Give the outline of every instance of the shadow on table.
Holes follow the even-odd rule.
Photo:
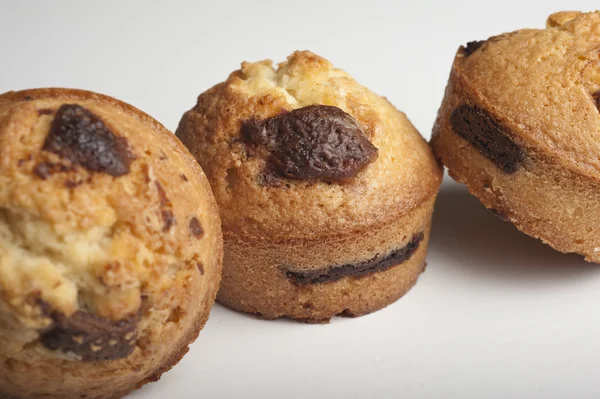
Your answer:
[[[599,266],[585,262],[581,256],[573,254],[562,254],[539,241],[520,232],[509,222],[502,221],[486,208],[474,197],[469,194],[465,187],[452,184],[441,188],[437,201],[433,221],[433,227],[430,248],[436,257],[450,257],[452,268],[461,268],[471,273],[484,274],[488,277],[495,277],[509,279],[536,279],[549,280],[578,277],[584,274],[593,274],[600,273]]]

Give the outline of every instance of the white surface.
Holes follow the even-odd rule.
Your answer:
[[[397,303],[377,313],[358,319],[336,319],[329,325],[305,325],[287,321],[263,321],[216,306],[205,329],[182,362],[159,381],[133,394],[133,398],[582,398],[600,397],[600,322],[596,313],[600,299],[600,269],[574,256],[563,256],[494,217],[458,186],[446,180],[438,201],[427,269],[415,289]],[[223,79],[243,61],[271,58],[279,62],[294,49],[310,49],[324,56],[406,112],[425,137],[429,137],[455,51],[460,44],[523,27],[543,27],[548,13],[564,9],[598,9],[598,1],[412,1],[336,1],[203,2],[109,1],[5,1],[0,1],[0,91],[48,86],[85,88],[111,95],[138,106],[174,130],[182,113],[193,105],[197,94]]]

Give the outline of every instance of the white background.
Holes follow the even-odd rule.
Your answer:
[[[407,296],[382,311],[357,319],[334,319],[330,325],[305,325],[285,320],[263,321],[216,306],[198,341],[179,365],[157,382],[132,395],[137,398],[600,398],[600,269],[573,255],[561,255],[496,218],[447,177],[439,197],[426,272]],[[52,86],[83,88],[115,96],[148,112],[173,131],[183,112],[194,105],[197,94],[222,80],[244,60],[283,59],[295,49],[309,49],[325,57],[405,111],[424,136],[429,137],[455,52],[460,44],[523,27],[543,27],[547,14],[563,9],[600,9],[598,1],[335,1],[111,1],[4,1],[0,2],[0,91]]]

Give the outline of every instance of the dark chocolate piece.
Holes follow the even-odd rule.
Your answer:
[[[130,153],[125,139],[114,134],[104,123],[100,118],[82,106],[74,104],[63,104],[58,110],[54,119],[49,133],[44,143],[43,150],[49,151],[80,165],[93,172],[103,172],[115,177],[127,174],[130,169],[130,164],[133,157]]]
[[[593,92],[592,97],[597,108],[600,112],[600,91],[598,91],[594,93]]]
[[[197,238],[201,238],[203,236],[204,232],[203,228],[200,222],[196,217],[192,217],[189,224],[189,229],[192,234]]]
[[[51,329],[41,334],[41,343],[50,350],[57,350],[67,353],[72,353],[79,357],[85,362],[103,361],[121,359],[130,355],[134,350],[137,337],[136,331],[137,325],[137,316],[117,321],[113,321],[82,311],[78,311],[69,317],[59,312],[50,313],[54,323]]]
[[[419,233],[414,236],[408,244],[403,247],[384,255],[377,256],[369,260],[354,264],[338,265],[316,270],[308,271],[297,271],[291,270],[287,267],[283,268],[285,276],[295,285],[305,285],[326,283],[337,281],[345,277],[362,277],[370,274],[387,270],[408,260],[415,253],[424,237],[424,233]]]
[[[467,57],[468,57],[477,50],[484,44],[486,43],[486,39],[481,41],[473,41],[469,42],[462,48],[463,54]]]
[[[519,146],[513,142],[509,134],[509,130],[498,121],[489,112],[477,107],[464,104],[454,110],[451,115],[450,121],[454,132],[469,142],[498,167],[506,173],[510,174],[515,172],[524,158],[524,154]]]
[[[354,119],[348,114],[337,107],[321,105],[311,105],[262,120],[249,120],[242,122],[241,135],[244,142],[252,148],[266,150],[268,154],[268,166],[284,177],[299,179],[319,179],[327,181],[343,181],[353,177],[378,156],[378,150],[368,139]]]

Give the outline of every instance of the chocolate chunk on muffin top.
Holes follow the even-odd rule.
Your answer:
[[[115,177],[123,175],[128,173],[132,156],[127,146],[127,141],[123,138],[115,135],[100,118],[82,106],[75,104],[62,104],[57,111],[43,147],[44,150],[53,152],[92,171],[107,173]],[[52,114],[51,109],[43,114]]]
[[[318,105],[312,105],[278,115],[261,121],[251,120],[242,122],[242,139],[252,147],[266,150],[269,154],[268,166],[283,176],[304,180],[315,179],[327,181],[343,181],[355,177],[357,173],[377,158],[377,148],[373,146],[352,117],[337,107]]]

